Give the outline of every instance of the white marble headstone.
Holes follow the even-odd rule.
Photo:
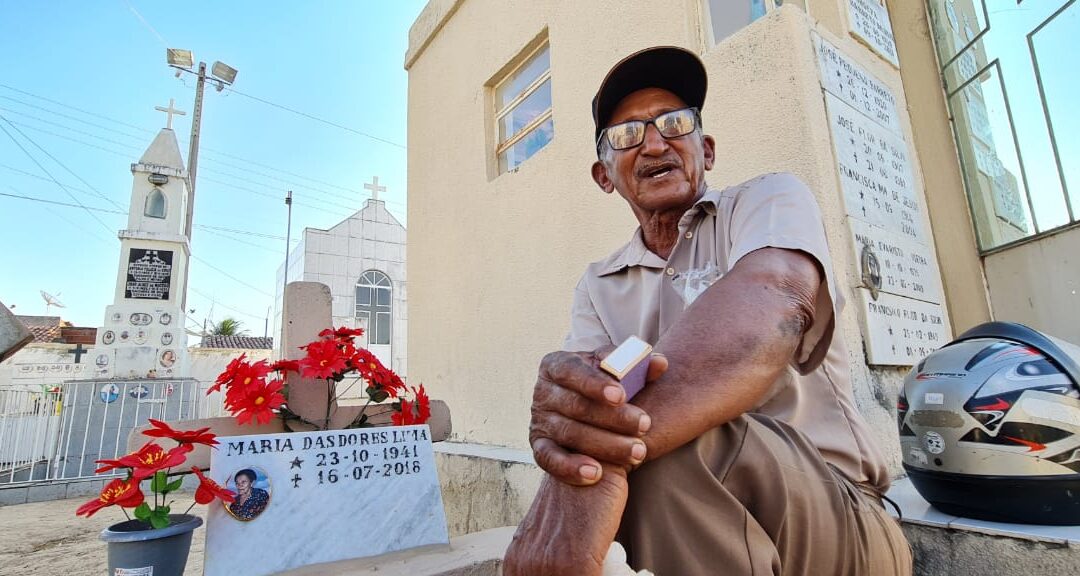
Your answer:
[[[820,78],[823,88],[849,105],[874,120],[895,134],[902,135],[897,112],[895,97],[887,86],[844,53],[817,33],[812,36],[818,58]]]
[[[950,341],[949,325],[940,305],[882,292],[875,301],[867,288],[856,288],[855,292],[865,337],[866,350],[869,364],[907,366],[915,365],[932,352]]]
[[[883,0],[848,0],[848,12],[851,30],[851,34],[864,42],[875,52],[895,66],[900,67],[889,14]]]
[[[204,566],[206,576],[270,574],[304,565],[370,556],[426,545],[450,543],[428,427],[423,425],[300,433],[221,437],[218,449],[212,452],[210,478],[236,492],[235,475],[245,469],[256,472],[255,488],[265,491],[269,499],[264,509],[231,512],[219,502],[212,503],[208,514]],[[245,522],[236,516],[254,516]]]

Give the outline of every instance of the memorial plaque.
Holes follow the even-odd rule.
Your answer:
[[[248,497],[231,505],[212,504],[208,513],[204,567],[206,576],[269,574],[310,564],[371,556],[419,546],[450,543],[428,426],[370,428],[319,432],[220,437],[218,448],[212,452],[210,478],[236,492],[245,491]]]
[[[899,67],[899,63],[891,24],[888,12],[883,0],[848,0],[848,12],[851,30],[851,34],[864,42],[875,52],[895,66]]]
[[[868,363],[874,365],[891,365],[908,366],[915,365],[930,353],[950,341],[950,330],[940,305],[925,302],[883,292],[879,293],[877,300],[873,299],[868,288],[856,288],[855,292],[862,323]]]
[[[902,134],[897,114],[895,95],[880,81],[826,40],[814,32],[813,39],[818,57],[820,78],[823,88],[849,105],[873,119],[892,132],[898,135]]]
[[[825,95],[837,165],[843,193],[846,212],[851,216],[915,241],[924,242],[922,215],[916,198],[906,144],[902,137],[891,132],[828,92]]]
[[[125,289],[125,298],[142,299],[167,300],[170,298],[170,291],[173,251],[130,248]]]
[[[878,279],[877,288],[881,291],[933,303],[941,303],[940,276],[932,248],[853,218],[848,218],[856,261],[860,263],[860,274],[864,280],[874,277]]]

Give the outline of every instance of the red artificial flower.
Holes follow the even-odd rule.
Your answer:
[[[76,515],[84,515],[88,518],[102,508],[114,505],[118,505],[124,508],[136,508],[144,502],[144,496],[139,487],[139,481],[133,479],[126,481],[118,478],[113,480],[104,487],[99,497],[84,504],[77,509]]]
[[[294,360],[279,360],[270,366],[270,371],[287,372],[298,372],[300,369],[300,365],[298,361]]]
[[[233,382],[240,367],[245,364],[246,354],[242,354],[229,363],[226,368],[217,378],[214,385],[207,390],[207,394],[218,391],[222,385],[226,385]]]
[[[310,343],[306,346],[307,356],[300,360],[301,371],[302,377],[325,379],[332,378],[335,373],[346,371],[346,359],[339,347],[337,342],[333,340],[323,340]]]
[[[413,404],[404,398],[399,400],[400,410],[394,412],[391,416],[392,423],[397,426],[402,426],[414,424],[415,416],[413,412]]]
[[[429,420],[431,415],[430,404],[430,399],[425,390],[422,383],[418,389],[414,388],[414,391],[416,395],[417,409],[417,424],[421,424],[425,423]]]
[[[217,498],[226,503],[230,503],[235,500],[236,494],[230,490],[223,488],[213,480],[203,475],[202,471],[197,466],[193,466],[192,471],[198,476],[200,483],[194,495],[195,501],[200,504],[207,504]]]
[[[268,382],[260,380],[255,384],[239,390],[238,395],[234,399],[230,409],[236,417],[238,424],[243,425],[254,419],[258,424],[265,424],[272,419],[274,410],[284,404],[285,398],[280,392],[284,385],[281,380],[277,379]]]
[[[402,397],[395,407],[395,411],[391,416],[392,424],[400,426],[418,424],[422,424],[427,422],[431,415],[430,406],[430,400],[422,384],[419,388],[411,387],[415,399],[411,401],[406,398]]]
[[[153,427],[142,434],[150,437],[169,438],[176,441],[182,445],[190,446],[194,444],[201,444],[209,446],[214,446],[218,444],[215,434],[209,432],[210,428],[206,427],[193,430],[177,430],[172,428],[165,422],[153,419],[148,419]]]
[[[132,472],[131,478],[136,482],[152,476],[157,472],[183,463],[186,459],[186,455],[191,449],[190,445],[182,445],[166,452],[161,446],[152,441],[146,444],[136,452],[115,460],[98,460],[97,463],[105,465],[94,471],[100,473],[119,468],[131,468]]]
[[[358,337],[364,335],[364,330],[360,328],[355,329],[344,327],[340,327],[336,329],[325,329],[319,333],[319,336],[323,338],[333,338],[341,340],[350,340],[354,337]]]

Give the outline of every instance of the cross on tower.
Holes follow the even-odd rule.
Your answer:
[[[373,180],[372,183],[366,183],[362,186],[366,189],[372,191],[372,200],[378,200],[378,194],[380,191],[384,192],[387,188],[384,186],[379,186],[377,176],[373,176]]]
[[[174,103],[174,99],[170,98],[169,106],[167,108],[158,106],[155,106],[155,110],[167,113],[167,124],[166,128],[172,130],[172,119],[173,115],[186,115],[186,113],[173,107]]]

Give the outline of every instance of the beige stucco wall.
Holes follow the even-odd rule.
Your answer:
[[[1022,323],[1073,343],[1080,343],[1080,228],[1074,227],[1055,234],[986,256],[984,262],[989,290],[993,304],[995,319]]]
[[[899,72],[846,34],[846,1],[812,1],[810,14],[824,18],[820,26],[802,10],[786,6],[713,47],[704,41],[698,0],[658,3],[597,0],[584,11],[577,2],[553,0],[510,4],[495,0],[433,1],[417,23],[438,32],[424,44],[414,37],[409,56],[409,239],[411,376],[452,407],[455,439],[526,448],[528,410],[537,362],[545,352],[557,349],[566,330],[572,289],[588,262],[601,258],[628,240],[636,225],[622,199],[600,193],[587,172],[594,157],[589,103],[603,73],[620,57],[648,45],[677,44],[699,51],[710,73],[710,91],[703,113],[706,131],[717,137],[717,166],[707,179],[714,186],[730,185],[768,171],[792,171],[811,186],[821,205],[836,271],[849,286],[856,281],[811,32],[815,30],[892,88],[909,148],[912,138]],[[546,28],[550,41],[555,139],[513,172],[490,178],[489,96],[486,83]],[[892,410],[903,370],[866,367],[856,311],[849,305],[839,324],[850,351],[856,398],[895,466],[898,462]],[[922,173],[913,159],[917,195],[923,201]],[[431,14],[452,14],[440,24]]]

